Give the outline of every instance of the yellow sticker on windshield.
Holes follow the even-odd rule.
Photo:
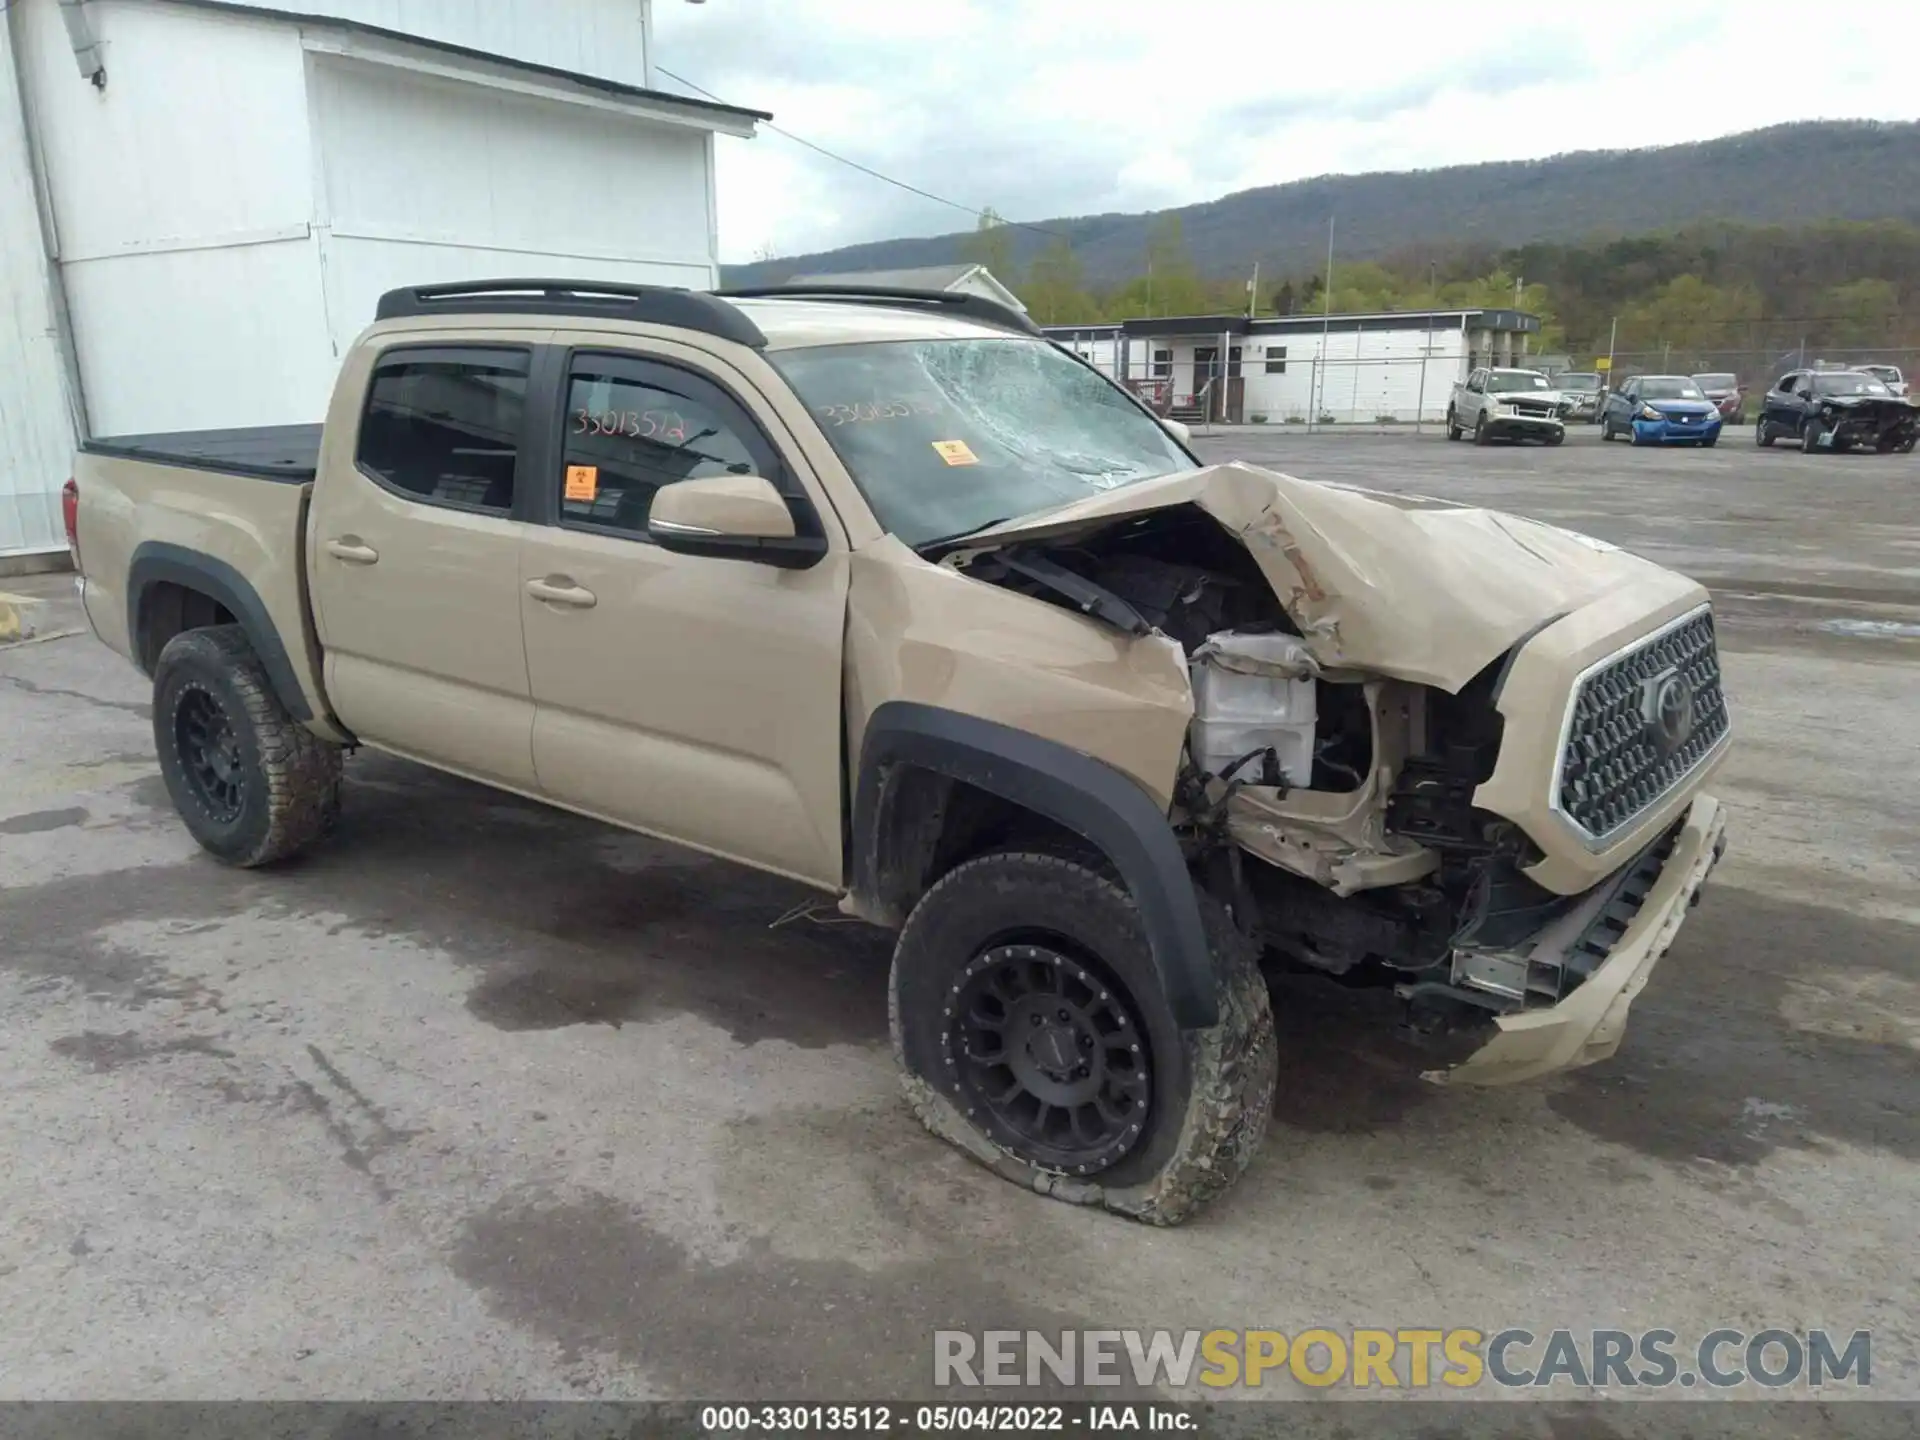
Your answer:
[[[961,466],[977,464],[978,458],[965,441],[932,441],[932,446],[948,466]]]
[[[565,500],[579,502],[593,502],[597,497],[598,466],[571,465],[566,467],[564,493]]]

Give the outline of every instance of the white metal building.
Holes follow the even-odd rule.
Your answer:
[[[1180,418],[1283,423],[1325,420],[1341,423],[1443,418],[1452,384],[1478,365],[1525,365],[1539,318],[1513,310],[1458,310],[1250,319],[1244,316],[1154,317],[1095,327],[1049,327],[1047,333],[1122,382],[1154,395]]]
[[[974,262],[900,269],[794,275],[786,284],[850,285],[942,291],[975,295],[1024,314],[1027,308],[1014,292],[996,278],[985,265]]]
[[[340,353],[370,320],[379,293],[403,283],[528,274],[707,287],[718,282],[714,136],[752,134],[759,114],[652,90],[649,0],[318,0],[240,5],[218,0],[15,0],[0,27],[0,298],[13,320],[0,328],[0,556],[65,548],[57,501],[77,436],[309,422],[321,416]]]

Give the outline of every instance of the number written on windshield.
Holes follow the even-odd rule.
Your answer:
[[[816,407],[816,412],[829,426],[838,427],[842,425],[902,418],[914,415],[931,416],[939,413],[939,407],[931,401],[916,399],[885,402],[862,402],[828,405]]]

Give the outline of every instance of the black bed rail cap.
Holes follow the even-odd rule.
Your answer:
[[[383,294],[376,311],[377,320],[444,314],[538,314],[620,319],[691,330],[756,348],[764,348],[767,337],[739,309],[714,294],[680,288],[564,279],[496,279],[405,287]]]
[[[983,324],[1044,338],[1044,332],[1028,315],[981,296],[956,292],[903,288],[811,283],[732,288],[716,292],[720,297],[734,299],[800,299],[903,308],[934,308],[954,313]]]

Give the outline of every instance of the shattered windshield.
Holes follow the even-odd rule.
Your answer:
[[[879,342],[793,349],[769,355],[816,418],[884,528],[912,547],[965,534],[1147,478],[1192,469],[1195,463],[1154,419],[1105,378],[1046,342],[1011,338]]]

